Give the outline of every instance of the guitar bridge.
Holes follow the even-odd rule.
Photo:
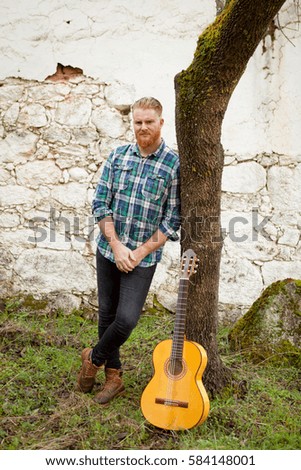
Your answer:
[[[155,403],[158,404],[164,405],[177,407],[188,408],[188,403],[186,402],[181,401],[177,400],[173,400],[166,398],[155,398]]]

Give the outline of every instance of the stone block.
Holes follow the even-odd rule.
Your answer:
[[[87,202],[87,186],[76,182],[72,182],[60,185],[53,188],[51,192],[51,197],[55,200],[59,202],[63,206],[76,208],[80,207],[84,207]]]
[[[71,135],[71,133],[67,130],[59,126],[53,125],[49,125],[51,126],[47,127],[42,135],[44,140],[51,143],[56,143],[60,142],[61,143],[66,144],[70,141]]]
[[[19,122],[23,124],[27,127],[34,127],[38,128],[46,126],[48,121],[45,108],[40,104],[29,104],[21,109],[19,117]]]
[[[297,246],[300,239],[300,230],[292,228],[286,228],[284,232],[284,234],[278,241],[279,244],[295,247]]]
[[[38,197],[35,191],[31,189],[20,186],[10,184],[6,186],[0,186],[0,205],[3,207],[9,206],[24,205],[28,204],[33,205],[37,202]]]
[[[88,172],[83,168],[78,167],[74,167],[69,169],[69,174],[71,179],[79,182],[83,182],[88,181],[90,177]]]
[[[9,228],[16,227],[18,226],[20,222],[20,216],[14,213],[3,212],[5,213],[1,213],[0,223],[0,227]]]
[[[68,251],[58,251],[39,248],[24,250],[19,257],[14,267],[20,281],[19,286],[21,290],[30,292],[33,294],[37,293],[41,294],[50,293],[54,291],[76,293],[91,292],[96,286],[96,281],[94,271],[84,258],[78,252]]]
[[[232,166],[228,166],[224,167],[222,179],[222,190],[232,193],[254,193],[259,191],[265,186],[266,182],[266,174],[264,169],[258,163],[254,162],[245,162],[247,163],[242,163]]]
[[[301,191],[301,187],[300,183],[301,179],[301,166],[299,163],[295,168],[291,168],[284,166],[273,166],[268,172],[268,177],[267,184],[272,204],[275,210],[283,212],[298,211],[298,213],[300,209]]]
[[[261,275],[258,268],[250,261],[246,259],[237,258],[231,259],[227,258],[223,258],[221,262],[221,272],[219,294],[219,302],[226,304],[251,305],[260,294],[263,286]]]
[[[126,126],[122,118],[121,114],[117,111],[113,109],[107,108],[98,108],[92,112],[92,120],[101,136],[108,136],[112,138],[117,138],[122,136],[126,131]]]
[[[274,260],[265,263],[262,267],[262,274],[265,287],[276,281],[287,278],[297,279],[301,279],[301,261],[297,260],[292,260],[286,261],[278,260],[274,259]]]
[[[16,163],[25,161],[29,157],[34,154],[36,150],[36,146],[39,138],[36,134],[26,131],[22,131],[20,132],[13,132],[8,134],[5,139],[0,141],[0,163]]]
[[[24,90],[24,86],[22,85],[11,85],[7,84],[5,85],[0,87],[0,109],[6,109],[11,106],[12,103],[21,100]]]
[[[29,162],[23,165],[19,165],[16,170],[17,183],[24,186],[29,187],[36,189],[43,185],[53,185],[58,184],[61,177],[61,171],[58,167],[53,161],[45,160],[39,160],[35,161]]]
[[[117,109],[124,112],[130,112],[130,108],[134,101],[135,91],[134,86],[127,84],[118,82],[114,82],[110,84],[105,88],[105,97],[109,106]]]
[[[3,119],[3,123],[7,126],[11,126],[15,125],[19,115],[19,112],[20,108],[19,103],[13,103],[7,110],[4,115]]]
[[[82,96],[76,95],[68,95],[64,101],[58,103],[55,114],[55,121],[60,124],[69,127],[78,127],[87,125],[91,116],[92,106],[90,99]]]

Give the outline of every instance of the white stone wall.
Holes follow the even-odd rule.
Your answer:
[[[79,76],[67,82],[44,82],[9,79],[2,82],[0,88],[0,195],[1,217],[0,263],[1,295],[22,292],[31,293],[35,295],[50,294],[61,291],[68,294],[70,305],[79,306],[82,298],[95,304],[95,241],[97,232],[91,212],[91,201],[102,163],[114,146],[131,141],[133,137],[129,119],[130,105],[133,100],[133,90],[125,85],[121,88],[119,83],[108,84]]]
[[[23,291],[51,297],[59,304],[78,307],[81,301],[95,304],[95,271],[94,262],[95,240],[94,224],[90,215],[90,203],[102,163],[112,148],[132,139],[129,111],[130,102],[143,95],[154,95],[162,101],[165,109],[164,138],[175,148],[173,76],[191,62],[195,48],[197,36],[215,16],[215,4],[204,0],[164,1],[84,0],[80,2],[23,0],[16,4],[3,0],[0,7],[1,36],[0,103],[0,194],[1,216],[0,264],[1,296]],[[278,18],[283,31],[278,27],[261,42],[232,98],[224,121],[222,137],[226,155],[223,179],[222,223],[225,238],[221,269],[220,298],[222,316],[238,316],[256,299],[264,287],[277,279],[288,277],[301,278],[300,228],[301,224],[300,195],[301,146],[299,136],[301,125],[301,67],[300,58],[301,34],[297,24],[298,12],[295,0],[288,0]],[[159,267],[151,289],[167,307],[174,309],[178,282],[179,244],[170,242],[166,247],[163,262]],[[66,82],[53,82],[43,80],[54,72],[58,63],[82,68],[85,75]]]
[[[300,239],[301,219],[300,203],[301,197],[300,181],[301,173],[301,155],[291,158],[277,154],[256,154],[251,161],[231,156],[226,157],[222,186],[224,191],[222,201],[222,214],[221,219],[225,237],[221,267],[220,302],[224,304],[249,305],[258,297],[263,289],[273,282],[279,279],[301,277],[301,243]]]

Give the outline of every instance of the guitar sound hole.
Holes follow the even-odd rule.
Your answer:
[[[174,376],[178,376],[182,373],[183,369],[183,365],[181,360],[179,359],[171,359],[168,365],[168,371],[170,375]]]

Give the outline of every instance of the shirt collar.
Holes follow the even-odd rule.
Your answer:
[[[142,157],[145,158],[156,157],[160,157],[163,151],[166,146],[166,144],[163,137],[160,145],[155,152],[154,152],[146,157]],[[133,144],[133,153],[142,158],[137,142],[136,144]]]

